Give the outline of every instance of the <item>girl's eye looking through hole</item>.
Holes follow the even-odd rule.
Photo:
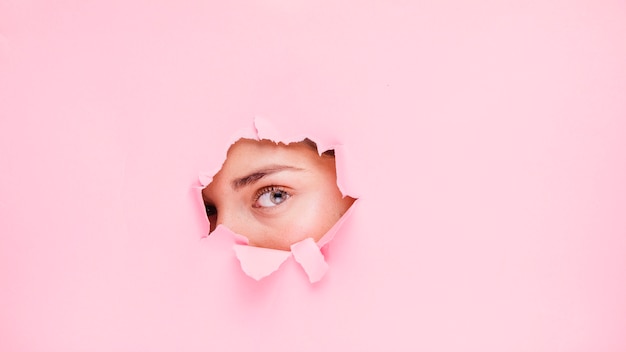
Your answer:
[[[318,242],[352,205],[356,199],[343,195],[337,186],[336,175],[335,156],[332,150],[319,154],[316,143],[308,139],[290,144],[276,143],[269,140],[240,139],[229,148],[226,160],[219,171],[215,174],[211,183],[202,190],[206,213],[210,224],[209,233],[213,232],[219,223],[234,233],[245,236],[250,246],[289,250],[291,245],[310,237]]]
[[[217,208],[214,206],[209,204],[205,204],[205,208],[207,216],[209,217],[213,217],[213,216],[217,215]]]

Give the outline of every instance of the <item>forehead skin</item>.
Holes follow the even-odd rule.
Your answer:
[[[332,171],[334,174],[334,159],[329,157],[320,157],[317,152],[313,147],[303,142],[293,143],[286,145],[281,143],[277,144],[268,140],[263,140],[259,141],[246,139],[242,139],[235,143],[229,150],[227,156],[227,160],[222,170],[226,169],[236,177],[241,177],[251,171],[273,165],[280,165],[306,169],[310,169],[314,168],[320,171]]]

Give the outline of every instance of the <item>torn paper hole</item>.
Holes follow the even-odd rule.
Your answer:
[[[316,282],[324,276],[328,268],[320,249],[331,241],[355,200],[354,196],[344,195],[337,185],[336,155],[333,148],[319,149],[315,140],[302,136],[297,136],[293,139],[281,140],[277,138],[278,132],[265,120],[256,119],[255,126],[256,138],[249,138],[249,134],[236,140],[228,150],[226,159],[221,168],[213,175],[201,175],[202,193],[211,233],[225,228],[230,232],[244,237],[247,243],[235,243],[235,253],[247,275],[258,280],[277,270],[284,261],[292,257],[303,267],[311,282]],[[260,138],[260,129],[272,131],[273,139]]]

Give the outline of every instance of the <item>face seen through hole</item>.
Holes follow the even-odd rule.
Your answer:
[[[288,250],[290,245],[310,237],[317,241],[334,225],[353,203],[355,199],[348,197],[343,197],[336,184],[335,158],[331,155],[318,155],[316,148],[309,140],[287,145],[266,140],[241,139],[229,148],[226,161],[211,183],[202,192],[210,223],[210,233],[220,224],[225,226],[234,232],[247,237],[251,246]]]

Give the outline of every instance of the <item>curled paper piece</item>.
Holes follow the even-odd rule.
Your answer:
[[[295,259],[302,267],[306,273],[311,283],[319,281],[325,274],[328,270],[328,265],[325,261],[323,255],[320,251],[320,249],[312,238],[308,238],[292,245],[291,248],[292,253]]]
[[[249,276],[257,281],[268,276],[274,272],[288,259],[293,255],[295,261],[299,263],[307,275],[311,284],[321,280],[328,270],[329,267],[325,259],[318,246],[312,238],[308,238],[291,245],[291,251],[288,251],[250,246],[249,245],[235,244],[233,247],[235,254],[241,265],[242,270]]]
[[[259,280],[269,275],[274,272],[291,256],[292,252],[274,249],[255,247],[247,245],[235,244],[233,247],[235,254],[241,265],[242,271],[255,280]]]

